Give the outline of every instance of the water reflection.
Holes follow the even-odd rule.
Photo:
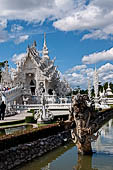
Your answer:
[[[33,126],[31,125],[20,125],[22,126],[9,127],[5,128],[1,128],[0,131],[0,136],[6,135],[13,134],[17,132],[17,133],[22,131],[31,129]]]
[[[73,170],[99,170],[96,168],[92,168],[92,156],[88,156],[78,155],[78,158],[77,163],[73,168]]]
[[[76,147],[72,144],[68,144],[70,145],[60,147],[53,151],[49,153],[48,153],[41,157],[36,159],[31,162],[29,162],[22,167],[20,167],[16,170],[70,170],[70,166],[73,167],[75,162],[77,161],[77,154],[76,156],[77,151]],[[74,157],[73,155],[74,153]]]
[[[78,155],[77,150],[77,148],[72,144],[66,145],[68,146],[63,146],[41,157],[36,159],[31,162],[27,163],[22,167],[19,167],[18,170],[113,170],[113,122],[112,120],[103,126],[102,130],[101,135],[96,142],[92,144],[93,151],[95,151],[95,153],[91,156],[84,156]]]
[[[113,120],[111,120],[101,128],[101,136],[99,136],[98,140],[96,142],[92,143],[93,150],[98,153],[106,153],[112,155],[113,155]]]

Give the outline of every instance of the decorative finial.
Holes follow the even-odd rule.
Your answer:
[[[46,47],[46,33],[44,31],[44,47]]]
[[[88,80],[88,96],[91,101],[91,82],[89,78]]]
[[[28,56],[30,51],[30,46],[28,44],[27,51]]]
[[[43,53],[44,59],[45,57],[49,59],[48,52],[48,50],[46,42],[46,33],[44,33],[44,42],[43,49]]]
[[[37,44],[35,40],[34,39],[33,46],[36,47],[37,45]]]
[[[8,62],[6,59],[5,64],[5,71],[8,72],[8,66],[9,68]]]

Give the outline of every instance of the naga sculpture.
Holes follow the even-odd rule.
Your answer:
[[[93,102],[90,101],[90,106],[88,106],[88,97],[85,95],[78,95],[72,97],[72,106],[70,111],[69,120],[71,123],[71,134],[73,142],[75,143],[78,149],[78,153],[85,154],[92,154],[92,151],[91,142],[96,141],[100,133],[98,130],[104,125],[104,123],[111,119],[113,116],[113,109],[109,109],[109,112],[108,110],[97,112],[94,107]]]

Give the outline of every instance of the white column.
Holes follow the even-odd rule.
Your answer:
[[[92,81],[88,80],[88,96],[90,100],[91,98],[91,82]]]
[[[98,84],[99,86],[98,79],[98,72],[95,67],[94,75],[93,79],[94,87],[95,98],[99,97],[98,96]]]

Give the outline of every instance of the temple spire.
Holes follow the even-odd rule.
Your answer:
[[[88,96],[91,101],[91,82],[89,78],[88,80]]]
[[[5,66],[5,70],[8,74],[8,61],[6,59]]]
[[[43,50],[42,54],[43,52],[43,57],[50,59],[49,58],[48,54],[49,54],[46,42],[46,33],[44,33],[44,41]]]
[[[34,39],[33,46],[36,47],[37,45],[37,44],[35,40]]]
[[[46,33],[44,33],[44,47],[47,48],[46,41]]]
[[[95,67],[93,79],[94,89],[96,99],[98,95],[98,91],[99,89],[98,90],[99,83],[98,72],[96,68],[96,65]]]

